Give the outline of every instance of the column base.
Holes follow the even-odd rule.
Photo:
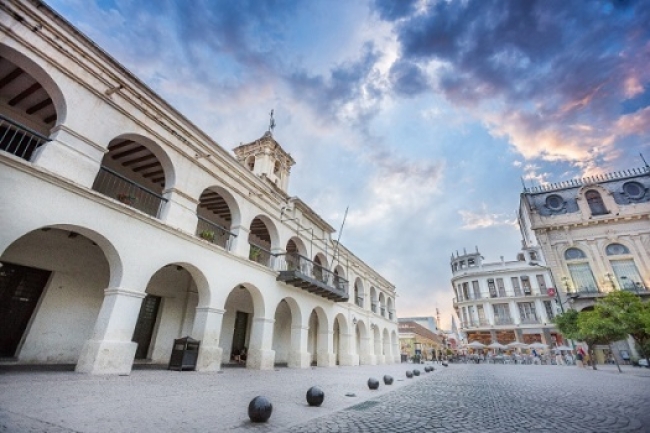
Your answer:
[[[332,367],[336,365],[336,356],[334,353],[324,352],[319,352],[317,355],[317,366],[322,367]]]
[[[258,370],[270,370],[274,369],[275,351],[271,350],[249,349],[247,357],[246,368]]]
[[[119,341],[91,340],[87,340],[82,347],[81,353],[76,366],[75,371],[79,373],[92,374],[105,374],[130,375],[138,343]]]
[[[311,363],[311,354],[307,352],[292,352],[289,354],[288,367],[291,368],[306,368],[310,367]]]
[[[342,366],[358,366],[359,364],[359,357],[360,356],[356,355],[341,354],[340,356],[339,354],[339,364]]]
[[[378,365],[382,364],[386,364],[386,356],[384,355],[376,355],[376,362]]]
[[[223,349],[218,346],[214,346],[210,347],[200,346],[196,369],[198,371],[205,372],[214,371],[218,371],[221,369],[221,365],[223,353]]]
[[[364,355],[360,356],[360,364],[363,365],[376,365],[377,363],[376,355],[366,354],[368,355]]]

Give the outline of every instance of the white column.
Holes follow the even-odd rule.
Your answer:
[[[197,211],[198,201],[177,189],[173,188],[164,191],[163,195],[167,200],[163,207],[161,215],[161,220],[172,226],[188,233],[195,234],[196,232],[198,220],[197,215]]]
[[[252,327],[247,358],[246,367],[251,369],[266,370],[270,370],[274,368],[275,352],[272,348],[274,326],[275,320],[263,318],[253,318],[252,323]]]
[[[373,350],[372,338],[368,336],[369,337],[361,337],[361,344],[359,356],[360,357],[359,362],[362,365],[376,365],[377,361],[376,360],[376,355],[374,355]]]
[[[237,235],[234,239],[233,244],[230,251],[237,255],[242,257],[249,258],[250,252],[249,236],[250,230],[244,226],[238,225],[240,226],[234,226],[230,229]]]
[[[336,356],[333,350],[333,331],[327,331],[318,332],[318,339],[317,362],[318,367],[332,367],[336,365]]]
[[[222,359],[223,350],[219,345],[223,316],[225,312],[224,310],[206,307],[197,307],[192,333],[193,338],[200,340],[200,346],[196,370],[199,371],[216,371],[220,370]]]
[[[130,374],[137,346],[132,339],[142,301],[146,294],[122,288],[106,288],[104,298],[91,338],[84,343],[76,368],[76,372],[95,374],[115,374],[126,375]]]
[[[355,335],[353,334],[348,334],[340,333],[340,347],[341,351],[339,354],[339,361],[340,365],[352,366],[359,365],[359,355],[353,353],[352,349],[352,345],[354,341]]]
[[[83,186],[91,188],[101,165],[102,159],[107,150],[90,140],[78,134],[64,125],[59,125],[53,129],[52,141],[45,144],[36,150],[33,160],[34,164]]]
[[[307,351],[309,328],[308,326],[291,326],[291,345],[288,363],[288,367],[293,368],[308,368],[311,364],[311,357],[309,352]]]

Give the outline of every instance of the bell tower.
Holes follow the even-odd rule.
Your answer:
[[[259,177],[266,179],[286,193],[288,188],[289,179],[291,167],[296,163],[289,153],[287,153],[273,137],[270,127],[269,130],[259,139],[247,144],[242,144],[233,150],[238,161]]]

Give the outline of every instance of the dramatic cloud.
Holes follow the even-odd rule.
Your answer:
[[[416,10],[410,1],[397,8],[400,2],[376,1],[375,7],[381,18],[392,22],[401,48],[400,57],[393,67],[393,71],[404,71],[397,77],[409,77],[409,71],[422,71],[432,63],[441,63],[429,80],[454,103],[463,106],[485,122],[492,133],[507,137],[518,152],[529,159],[538,157],[550,161],[571,161],[586,171],[603,162],[619,141],[633,135],[640,144],[650,137],[650,125],[647,121],[648,89],[650,82],[650,3],[644,2],[609,1],[569,2],[558,0],[531,1],[477,0],[457,1],[435,0]],[[406,87],[400,78],[392,81],[396,93],[410,94],[429,91],[421,77],[414,75],[414,84]],[[635,100],[635,104],[626,104],[636,110],[624,114],[623,105],[627,100]]]

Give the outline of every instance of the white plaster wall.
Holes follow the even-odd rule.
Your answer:
[[[108,264],[100,249],[89,240],[81,236],[68,238],[69,232],[56,230],[38,231],[28,234],[11,245],[1,256],[1,260],[19,264],[54,271],[41,296],[41,300],[24,337],[24,342],[18,353],[19,361],[26,363],[75,363],[85,340],[90,337],[103,297],[103,291],[109,284]]]

